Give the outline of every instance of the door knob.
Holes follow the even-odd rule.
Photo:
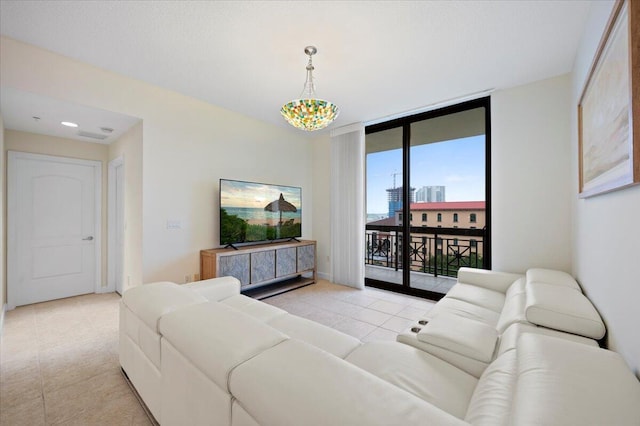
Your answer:
[[[83,240],[90,241],[94,239],[94,237],[92,236],[88,236],[90,237],[83,238]]]

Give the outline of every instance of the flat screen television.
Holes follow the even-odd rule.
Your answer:
[[[228,246],[250,243],[266,242],[275,240],[294,239],[301,236],[302,200],[302,189],[298,187],[241,181],[225,179],[220,179],[219,193],[220,197],[220,244]]]

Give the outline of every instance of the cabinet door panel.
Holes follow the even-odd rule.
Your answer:
[[[315,245],[297,246],[297,261],[298,265],[297,270],[299,272],[314,269],[315,265]]]
[[[254,284],[273,279],[275,278],[275,250],[256,252],[251,254],[251,283]]]
[[[296,273],[296,247],[290,247],[292,248],[278,249],[276,252],[276,276],[279,277],[294,274]]]
[[[239,255],[220,256],[219,261],[219,269],[218,276],[232,276],[238,279],[241,283],[241,285],[248,285],[250,282],[250,254],[237,254]]]

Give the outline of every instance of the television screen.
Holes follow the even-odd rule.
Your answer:
[[[291,238],[301,237],[301,220],[302,216],[301,205],[301,188],[279,185],[220,179],[220,244],[225,245],[267,241]]]

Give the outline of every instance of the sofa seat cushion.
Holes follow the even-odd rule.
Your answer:
[[[517,351],[518,376],[511,416],[511,423],[524,426],[531,425],[638,425],[640,420],[640,382],[629,369],[620,355],[614,352],[562,339],[528,333],[524,333],[519,339]]]
[[[160,332],[167,341],[198,369],[223,390],[228,389],[228,375],[238,365],[247,360],[287,339],[287,336],[258,320],[222,303],[216,302],[208,302],[172,312],[163,316],[160,321]]]
[[[504,353],[512,350],[516,348],[517,342],[520,337],[523,333],[531,333],[550,336],[564,339],[584,344],[590,346],[599,347],[597,341],[592,339],[577,335],[563,332],[544,327],[540,327],[529,323],[518,323],[512,325],[503,333],[500,336],[496,357]]]
[[[499,319],[499,314],[492,310],[461,300],[446,297],[442,299],[426,314],[424,319],[428,320],[432,319],[441,314],[446,313],[454,314],[479,321],[490,326],[495,327]]]
[[[368,342],[355,349],[345,360],[414,395],[459,418],[464,418],[470,398],[477,383],[477,378],[430,354],[410,346],[394,342]]]
[[[338,425],[401,425],[405,426],[430,424],[439,425],[469,425],[459,419],[407,392],[365,371],[326,352],[298,340],[290,339],[254,357],[235,368],[230,377],[230,390],[247,414],[263,425],[296,425],[315,426]]]
[[[505,294],[492,290],[470,284],[459,283],[457,283],[447,292],[446,297],[463,301],[489,309],[500,314],[505,301]]]
[[[513,394],[515,390],[517,373],[516,354],[513,350],[499,357],[487,367],[480,378],[471,398],[464,420],[476,426],[494,426],[507,425],[512,405]]]
[[[495,328],[478,321],[454,314],[443,313],[437,316],[427,323],[417,334],[418,340],[447,350],[478,361],[488,364],[493,358],[498,338],[498,334]]]
[[[361,344],[360,340],[334,329],[307,319],[292,315],[286,314],[271,319],[267,324],[285,334],[291,338],[300,340],[330,353],[340,358],[345,357]]]
[[[606,329],[597,311],[590,301],[580,292],[573,288],[536,282],[528,282],[527,286],[525,314],[528,321],[535,324],[546,327],[595,339],[601,339],[605,334]]]
[[[262,322],[266,322],[276,317],[286,315],[287,312],[277,307],[267,304],[246,296],[238,294],[223,300],[221,303],[234,308],[255,318]]]
[[[487,367],[487,363],[476,360],[437,346],[418,340],[416,333],[408,331],[397,335],[397,342],[411,346],[432,355],[453,365],[474,377],[479,378]]]
[[[124,292],[122,299],[123,304],[125,305],[153,331],[158,333],[158,324],[160,319],[163,315],[183,307],[201,303],[206,303],[207,299],[202,295],[189,289],[170,282],[157,282],[134,287]]]
[[[581,291],[580,286],[572,276],[567,273],[562,271],[538,268],[532,268],[527,270],[526,275],[526,282],[537,282],[564,287],[571,288]]]

